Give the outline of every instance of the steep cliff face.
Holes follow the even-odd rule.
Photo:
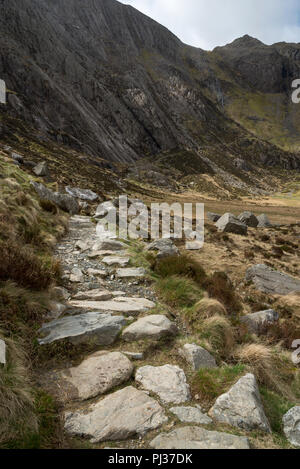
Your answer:
[[[184,45],[168,30],[136,10],[113,0],[6,0],[0,0],[0,76],[5,80],[10,91],[8,97],[8,111],[34,126],[41,134],[79,150],[111,161],[132,162],[141,158],[180,148],[185,148],[201,156],[208,167],[207,158],[224,169],[233,168],[235,158],[242,158],[254,163],[289,168],[300,167],[300,158],[255,138],[238,124],[244,122],[230,107],[234,101],[231,94],[233,87],[250,88],[262,92],[266,91],[265,80],[257,69],[267,63],[266,80],[271,79],[273,92],[284,92],[293,71],[287,64],[295,64],[299,58],[283,45],[277,45],[271,49],[256,40],[242,40],[210,53]],[[283,78],[283,62],[287,73]],[[259,55],[260,63],[255,60]]]

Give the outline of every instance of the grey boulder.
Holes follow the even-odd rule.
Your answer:
[[[240,221],[248,226],[248,227],[257,228],[259,222],[257,218],[252,212],[246,211],[245,211],[238,217]]]
[[[65,431],[74,436],[83,436],[88,438],[94,443],[105,441],[116,441],[125,440],[132,437],[145,435],[148,431],[156,429],[168,420],[162,407],[153,399],[145,393],[130,386],[111,394],[98,402],[85,409],[74,412],[69,412],[65,414]]]
[[[250,445],[247,438],[220,432],[210,431],[197,427],[190,426],[188,427],[178,428],[169,433],[162,433],[152,440],[149,447],[160,450],[174,449],[183,450],[201,449],[199,450],[233,450],[250,449]]]
[[[240,318],[241,322],[245,324],[250,332],[258,334],[262,333],[271,325],[275,323],[279,320],[279,315],[276,311],[272,310],[265,310],[267,311],[262,311],[244,316]]]
[[[229,391],[218,398],[215,404],[209,412],[209,416],[218,422],[242,429],[248,431],[257,430],[269,433],[271,433],[270,425],[264,412],[263,406],[255,376],[252,374],[247,374],[238,381]]]
[[[220,218],[216,224],[216,227],[221,231],[225,233],[232,233],[240,235],[247,235],[248,229],[247,230],[247,225],[241,222],[238,218],[233,215],[229,213],[226,213]]]
[[[31,182],[31,186],[32,185],[39,196],[41,200],[49,201],[53,203],[63,210],[73,215],[79,213],[80,209],[79,205],[76,199],[69,195],[51,191],[50,189],[46,188],[43,184],[35,182]]]
[[[252,282],[258,290],[268,294],[272,294],[287,295],[293,292],[300,292],[300,280],[292,277],[284,273],[275,270],[270,267],[263,264],[260,264],[253,266],[247,270],[245,278],[246,282]]]
[[[261,214],[261,215],[257,217],[258,221],[258,227],[261,228],[269,228],[273,226],[268,217],[266,214]]]
[[[284,432],[286,437],[292,445],[297,446],[295,447],[300,447],[300,407],[296,406],[291,409],[284,415],[283,420]]]
[[[208,220],[209,220],[215,223],[218,222],[218,221],[221,217],[221,215],[211,212],[208,212],[206,215]]]
[[[111,314],[98,312],[90,312],[75,316],[69,316],[44,324],[39,332],[40,336],[38,340],[39,344],[42,345],[50,344],[57,341],[66,340],[74,344],[78,344],[83,343],[87,344],[92,343],[96,345],[110,345],[114,343],[122,328],[126,323],[124,316],[112,316]]]
[[[129,326],[123,331],[122,336],[123,340],[128,342],[150,338],[151,339],[159,339],[163,337],[173,335],[177,333],[177,327],[166,316],[162,315],[150,315],[145,317],[138,320]]]
[[[201,425],[208,425],[212,423],[212,419],[202,412],[200,408],[196,407],[174,407],[169,410],[174,414],[175,414],[182,423],[193,423]]]
[[[77,199],[84,200],[84,201],[93,202],[97,201],[99,197],[96,193],[92,191],[87,189],[75,188],[68,186],[65,189],[67,193],[68,194]]]
[[[49,172],[47,162],[44,161],[37,164],[33,169],[34,174],[39,177],[44,177],[49,175]]]
[[[179,351],[180,355],[184,358],[194,371],[197,371],[202,368],[216,368],[217,366],[216,360],[214,358],[208,351],[201,347],[194,344],[185,344]]]

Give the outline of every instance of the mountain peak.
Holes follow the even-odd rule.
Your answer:
[[[250,35],[247,34],[239,38],[223,47],[230,48],[248,48],[260,46],[265,46],[265,44],[256,38],[250,36]]]

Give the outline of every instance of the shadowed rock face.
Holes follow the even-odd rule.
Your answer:
[[[207,172],[212,171],[208,160],[195,154],[202,147],[211,148],[212,142],[221,142],[216,163],[234,167],[234,162],[224,156],[224,148],[229,149],[229,155],[236,154],[242,159],[269,166],[280,165],[286,168],[300,168],[300,160],[296,156],[280,151],[271,145],[262,142],[254,147],[244,144],[249,134],[225,116],[222,105],[225,95],[221,82],[209,62],[209,56],[206,52],[185,45],[168,30],[131,7],[112,0],[51,0],[3,0],[0,5],[0,76],[6,80],[7,88],[17,93],[8,95],[8,110],[39,130],[42,134],[87,153],[112,161],[131,162],[145,155],[153,155],[178,148],[189,148],[198,159],[197,165]],[[268,58],[267,64],[277,62],[270,72],[274,88],[281,87],[282,73],[281,61],[293,64],[296,60],[290,49],[277,45],[273,50],[255,40],[254,68],[249,67],[243,51],[252,51],[251,44],[238,43],[221,49],[222,58],[239,73],[250,74],[249,83],[261,89],[265,86],[258,81],[256,55]],[[212,159],[217,152],[211,150]]]

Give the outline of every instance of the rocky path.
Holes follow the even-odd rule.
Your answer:
[[[61,403],[65,432],[69,435],[86,439],[102,448],[112,445],[119,448],[198,449],[230,448],[245,449],[250,447],[246,437],[214,431],[214,425],[216,421],[248,430],[257,429],[269,433],[270,427],[263,410],[255,378],[250,374],[241,379],[226,395],[220,396],[208,417],[193,400],[185,372],[180,367],[166,363],[155,366],[145,363],[142,352],[137,351],[141,341],[156,341],[169,336],[176,336],[179,332],[175,323],[163,314],[154,314],[153,310],[157,305],[157,301],[143,269],[137,269],[131,266],[131,258],[126,243],[106,236],[99,237],[96,233],[96,228],[89,217],[76,216],[71,218],[69,235],[57,246],[57,254],[62,263],[66,288],[56,288],[57,301],[53,306],[53,316],[41,328],[39,342],[40,346],[69,342],[74,345],[87,345],[96,351],[91,355],[87,354],[77,366],[67,366],[48,372],[48,380],[52,386],[52,391]],[[198,345],[186,344],[182,350],[182,356],[193,371],[203,367],[217,367],[214,357]],[[139,360],[143,360],[143,366],[139,366]],[[136,344],[134,351],[131,344]]]

